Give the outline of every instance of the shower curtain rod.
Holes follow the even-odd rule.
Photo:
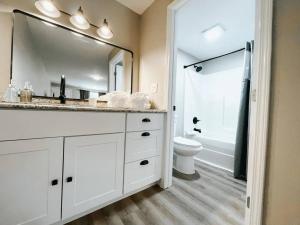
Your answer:
[[[184,66],[184,70],[185,69],[192,66],[202,63],[213,60],[219,58],[232,54],[245,50],[245,48],[241,48],[241,49],[233,51],[234,52],[231,52],[215,57],[204,60],[199,62]]]

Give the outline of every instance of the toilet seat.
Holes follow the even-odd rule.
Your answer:
[[[190,148],[198,148],[202,147],[201,143],[198,142],[194,140],[189,139],[182,137],[175,137],[174,140],[174,144],[178,145],[179,146]]]

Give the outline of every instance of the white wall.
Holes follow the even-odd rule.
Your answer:
[[[7,46],[11,46],[12,25],[12,15],[9,13],[2,13],[0,12],[0,32],[1,36],[0,41],[0,55],[1,53],[0,60],[0,100],[8,86],[10,79],[10,75],[9,77],[10,71],[10,65],[11,59],[10,55],[11,55],[10,47]],[[0,3],[0,10],[1,10],[2,5]]]
[[[176,126],[175,135],[178,136],[183,136],[184,134],[184,108],[185,88],[185,76],[187,69],[182,68],[186,65],[188,65],[196,62],[200,60],[199,59],[181,50],[177,50],[177,54],[176,67],[177,67],[176,72],[176,90],[175,101],[176,109],[175,118]]]

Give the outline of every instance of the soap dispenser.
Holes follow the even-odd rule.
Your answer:
[[[16,88],[15,81],[12,79],[4,95],[3,100],[5,102],[9,102],[13,103],[14,102],[18,102],[19,98],[18,100],[18,92]]]

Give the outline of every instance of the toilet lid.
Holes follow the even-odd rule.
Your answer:
[[[181,137],[175,137],[174,139],[174,143],[180,145],[189,147],[193,147],[197,148],[202,146],[201,143],[200,143],[197,141]]]

